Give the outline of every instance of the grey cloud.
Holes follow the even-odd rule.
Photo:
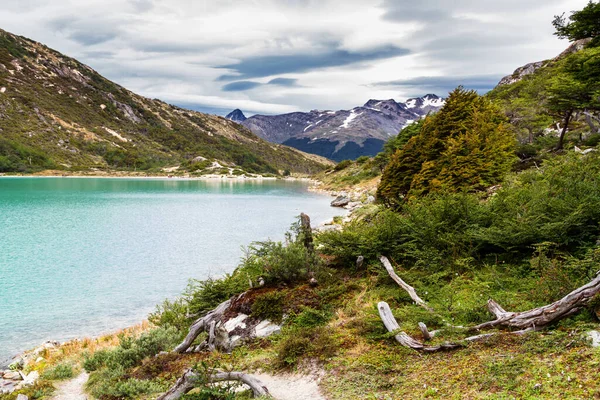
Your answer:
[[[114,39],[118,37],[118,34],[115,32],[110,32],[104,33],[91,31],[79,30],[70,34],[69,38],[83,45],[94,45],[109,41]]]
[[[402,22],[412,21],[423,22],[427,25],[445,20],[458,19],[456,16],[463,12],[498,13],[503,13],[507,12],[514,13],[529,11],[539,9],[540,2],[517,0],[455,0],[451,1],[445,0],[425,0],[421,1],[407,0],[385,0],[382,7],[385,11],[384,19]],[[545,0],[545,5],[561,4],[562,0]]]
[[[57,18],[51,19],[46,23],[49,28],[56,32],[60,32],[66,37],[84,46],[90,46],[100,44],[120,37],[122,33],[119,28],[120,24],[112,18],[94,17],[82,17],[70,15],[66,15]]]
[[[222,87],[222,90],[227,92],[242,91],[250,90],[262,86],[266,86],[268,85],[286,87],[300,87],[297,83],[297,79],[285,78],[276,78],[271,80],[265,84],[259,82],[253,81],[238,81],[227,84]]]
[[[330,67],[339,67],[358,63],[392,58],[406,55],[411,52],[407,49],[388,45],[361,51],[352,51],[336,49],[318,53],[310,53],[283,55],[256,56],[243,59],[236,63],[217,67],[219,68],[232,70],[238,74],[224,74],[218,80],[224,81],[234,79],[255,78],[266,77],[279,74],[305,72]]]
[[[297,82],[298,80],[297,79],[283,78],[275,78],[268,82],[269,85],[275,85],[280,86],[291,87],[298,86]]]
[[[149,11],[153,9],[154,5],[152,1],[150,0],[131,0],[131,4],[136,12],[140,13],[144,13]]]
[[[408,95],[420,95],[431,92],[441,95],[445,95],[457,87],[461,85],[468,89],[476,90],[480,93],[484,93],[494,88],[502,77],[495,75],[482,75],[478,76],[425,76],[408,79],[403,79],[391,81],[373,83],[371,86],[391,88],[397,88],[411,93]]]
[[[252,89],[262,85],[262,84],[258,82],[248,81],[236,81],[238,82],[234,82],[224,85],[222,88],[222,90],[227,92],[244,91]]]

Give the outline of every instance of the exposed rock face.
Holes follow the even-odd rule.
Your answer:
[[[544,60],[543,61],[530,63],[518,68],[510,75],[506,76],[499,81],[498,86],[511,84],[517,82],[521,80],[526,76],[532,74],[545,64]]]
[[[520,81],[526,76],[532,74],[549,63],[551,61],[541,61],[530,63],[518,68],[511,74],[501,79],[497,86],[508,85]],[[566,50],[552,60],[552,61],[556,61],[568,56],[581,50],[593,39],[590,38],[574,41]]]
[[[297,112],[275,116],[255,115],[245,120],[241,123],[258,136],[275,143],[282,143],[309,153],[315,154],[339,161],[346,159],[354,159],[364,155],[372,156],[380,152],[384,143],[406,126],[418,120],[429,113],[439,110],[445,104],[445,100],[431,93],[423,97],[409,99],[404,103],[393,100],[370,100],[362,106],[356,107],[350,110]]]
[[[227,115],[226,118],[232,121],[240,123],[243,122],[247,119],[246,117],[240,109],[236,109]]]

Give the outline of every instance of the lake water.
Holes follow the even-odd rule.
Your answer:
[[[243,254],[241,247],[254,241],[267,239],[282,240],[285,232],[302,211],[310,215],[314,224],[344,212],[329,206],[330,197],[308,192],[306,183],[279,181],[213,181],[158,179],[51,178],[0,178],[0,364],[10,356],[48,340],[60,340],[100,334],[138,323],[163,300],[180,294],[190,278],[205,278],[233,271]]]

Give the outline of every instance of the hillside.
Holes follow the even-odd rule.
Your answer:
[[[514,73],[503,78],[496,87],[486,95],[502,108],[514,128],[517,138],[521,144],[518,155],[523,159],[528,159],[542,151],[578,147],[594,146],[600,139],[600,103],[596,94],[600,89],[600,49],[591,45],[591,38],[576,40],[564,51],[552,59],[530,63],[516,69]]]
[[[249,118],[240,118],[244,113],[234,111],[228,117],[245,126],[258,136],[274,143],[282,143],[289,146],[338,161],[346,159],[355,159],[361,156],[373,156],[381,151],[385,142],[391,137],[396,135],[404,127],[433,111],[437,111],[444,103],[443,99],[433,94],[429,94],[423,97],[409,99],[405,102],[397,102],[393,99],[385,100],[370,100],[365,104],[350,110],[297,112],[286,114],[269,116],[265,115],[255,115]]]
[[[226,167],[237,173],[281,173],[285,170],[298,173],[315,173],[331,162],[284,146],[269,143],[257,137],[250,131],[224,118],[183,109],[158,100],[142,97],[106,79],[88,66],[48,48],[42,44],[0,30],[0,172],[28,172],[45,169],[61,169],[67,171],[92,170],[136,170],[159,171],[163,167],[201,174],[215,171],[211,166]]]

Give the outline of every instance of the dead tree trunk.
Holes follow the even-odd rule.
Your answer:
[[[435,352],[445,350],[451,350],[466,346],[463,342],[473,342],[485,339],[498,334],[499,333],[491,333],[472,336],[462,339],[462,342],[452,343],[447,342],[434,346],[428,346],[410,336],[404,332],[399,332],[400,327],[392,313],[388,304],[381,301],[378,305],[379,314],[382,321],[390,333],[396,333],[395,338],[401,345],[418,351],[431,352]],[[433,337],[435,332],[429,332],[424,323],[418,323],[425,340],[429,340]],[[520,335],[535,330],[534,328],[528,328],[523,330],[512,332],[506,333]]]
[[[426,304],[418,295],[413,287],[409,285],[400,278],[395,272],[389,260],[385,256],[381,256],[380,260],[384,266],[391,278],[403,289],[408,293],[411,298],[415,303],[433,313],[433,309]]]
[[[197,387],[202,383],[211,383],[227,381],[237,381],[249,386],[253,393],[254,397],[271,397],[267,388],[262,382],[253,376],[240,372],[220,372],[204,377],[194,370],[190,369],[181,377],[169,391],[157,398],[157,400],[176,400],[180,398],[191,390]]]
[[[489,328],[498,327],[518,328],[519,330],[506,333],[519,335],[538,330],[578,312],[596,296],[600,294],[600,271],[595,278],[585,285],[574,290],[561,299],[548,305],[521,312],[508,312],[492,299],[488,300],[488,310],[496,316],[495,320],[487,322],[469,328],[455,327],[453,328],[464,329],[468,332],[477,331]],[[395,339],[404,346],[419,351],[431,352],[454,349],[464,345],[461,343],[445,343],[435,346],[427,346],[405,333],[400,331],[400,326],[394,317],[388,304],[384,302],[379,302],[378,307],[380,318],[389,332],[396,334]],[[387,258],[381,257],[382,262],[394,280],[411,295],[416,302],[427,309],[431,310],[416,294],[413,287],[403,281],[396,275]],[[467,337],[461,342],[471,342],[481,340],[499,333],[489,333]],[[421,322],[419,327],[425,340],[430,340],[438,331],[429,332],[425,324]]]
[[[496,315],[496,320],[487,322],[470,328],[469,330],[479,330],[497,326],[500,326],[523,329],[544,327],[579,311],[593,298],[600,293],[600,273],[590,282],[574,290],[561,299],[551,304],[530,310],[521,312],[508,312],[492,299],[488,300],[488,308],[492,314]]]
[[[187,351],[195,340],[201,333],[210,329],[213,322],[218,323],[224,312],[231,306],[231,299],[222,303],[213,310],[209,312],[204,316],[195,321],[190,328],[188,334],[182,343],[177,346],[173,351],[177,353],[183,353]],[[214,335],[214,327],[212,331]]]
[[[389,306],[386,302],[380,302],[378,305],[379,315],[385,326],[390,333],[396,333],[395,338],[398,342],[404,346],[415,350],[429,352],[435,352],[441,350],[447,350],[454,349],[462,346],[458,344],[447,343],[435,346],[427,346],[403,332],[399,332],[400,326],[393,315]]]
[[[560,134],[558,143],[557,144],[555,150],[562,150],[562,149],[564,145],[564,139],[566,135],[568,128],[569,123],[571,119],[573,112],[573,110],[568,110],[565,115],[564,121],[565,123]]]
[[[600,133],[600,126],[596,126],[594,122],[595,119],[598,122],[600,122],[600,119],[599,119],[586,110],[582,113],[585,115],[586,124],[587,123],[591,130],[592,134]]]
[[[311,253],[314,252],[314,247],[312,231],[310,218],[306,213],[301,213],[300,217],[301,225],[301,232],[303,236],[303,241],[304,245]]]

